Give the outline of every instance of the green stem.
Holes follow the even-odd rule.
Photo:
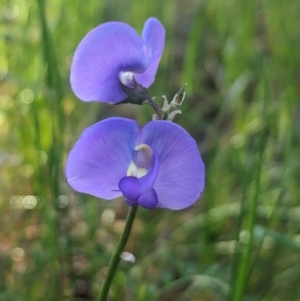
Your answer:
[[[257,214],[258,202],[260,191],[260,180],[262,171],[263,163],[263,157],[267,139],[266,128],[267,130],[266,122],[267,118],[266,103],[267,95],[265,94],[267,90],[266,83],[263,91],[263,100],[262,113],[261,117],[262,127],[259,138],[258,153],[257,172],[255,180],[255,193],[252,204],[250,213],[248,219],[248,229],[249,237],[240,259],[238,262],[239,268],[236,275],[232,276],[237,279],[236,284],[235,282],[232,295],[229,296],[229,300],[236,301],[242,301],[244,295],[247,282],[249,279],[250,274],[251,262],[251,254],[253,245],[254,237],[254,230],[256,219]],[[266,80],[264,72],[264,64],[262,64],[263,68],[262,70],[263,78],[264,83]]]
[[[108,269],[106,277],[104,281],[102,289],[99,296],[99,301],[106,301],[110,286],[116,271],[118,265],[121,258],[121,254],[128,240],[138,207],[136,206],[134,207],[130,207],[127,216],[124,229],[114,253],[111,258]]]

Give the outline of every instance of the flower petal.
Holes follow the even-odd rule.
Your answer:
[[[147,88],[153,83],[162,54],[164,49],[165,37],[165,30],[161,23],[155,18],[149,18],[145,23],[143,31],[142,36],[146,45],[150,58],[150,62],[148,67],[145,72],[135,75],[136,81],[142,85]]]
[[[154,152],[154,156],[153,165],[146,175],[140,178],[139,177],[140,189],[140,194],[144,194],[152,189],[154,184],[155,184],[159,170],[160,165],[159,162],[159,158],[155,151]]]
[[[182,128],[178,125],[167,121],[152,121],[143,128],[139,139],[139,143],[145,143],[151,146],[153,150],[157,152],[160,162],[159,172],[153,188],[154,188],[158,196],[158,207],[167,208],[174,210],[182,209],[191,206],[199,197],[204,187],[204,164],[199,153],[195,140]]]
[[[108,199],[112,199],[122,195],[119,189],[118,184],[121,179],[126,176],[127,170],[132,159],[132,154],[136,145],[136,140],[140,129],[135,121],[122,118],[108,118],[86,129],[81,136],[70,153],[66,165],[66,176],[71,187],[77,191],[89,194],[101,198]]]
[[[140,185],[139,181],[136,177],[132,176],[126,176],[121,179],[118,185],[120,190],[126,199],[131,200],[135,200],[139,197],[140,191]]]
[[[149,209],[153,209],[157,206],[158,202],[158,197],[154,189],[151,189],[151,190],[141,196],[138,200],[138,204],[145,208]]]
[[[84,101],[100,101],[110,103],[116,103],[125,99],[126,95],[123,91],[120,82],[119,76],[121,71],[125,72],[127,71],[141,73],[145,71],[149,63],[149,58],[147,50],[141,38],[135,30],[130,26],[121,22],[108,22],[97,27],[87,34],[76,49],[71,67],[70,81],[73,90],[77,97]]]

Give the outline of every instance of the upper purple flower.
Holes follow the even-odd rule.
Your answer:
[[[178,125],[167,121],[151,121],[140,129],[136,121],[123,118],[108,118],[86,129],[81,136],[70,153],[66,165],[66,173],[69,184],[77,191],[93,195],[97,197],[110,200],[123,195],[127,203],[132,206],[138,205],[151,209],[156,207],[167,208],[174,210],[181,209],[191,206],[199,197],[204,187],[204,165],[194,139],[182,128]]]
[[[109,22],[100,25],[87,34],[76,49],[71,67],[70,80],[72,88],[77,97],[84,101],[100,101],[113,104],[117,103],[123,100],[127,97],[122,88],[121,84],[131,87],[133,83],[133,76],[138,83],[147,88],[153,83],[160,59],[164,48],[165,32],[164,28],[160,22],[155,18],[151,18],[146,21],[141,38],[138,34],[131,26],[121,22]]]

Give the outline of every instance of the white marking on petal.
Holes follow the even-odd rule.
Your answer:
[[[137,166],[134,162],[135,161],[131,161],[129,166],[127,170],[127,176],[134,176],[138,178],[140,178],[146,175],[147,173],[147,172],[146,168],[142,168]]]
[[[68,179],[68,182],[75,180],[80,177],[78,176]]]
[[[122,84],[130,88],[133,88],[134,86],[135,81],[134,80],[134,73],[127,71],[125,72],[121,71],[119,75],[120,80]]]

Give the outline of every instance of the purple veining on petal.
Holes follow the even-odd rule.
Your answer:
[[[157,192],[159,203],[156,207],[167,208],[174,210],[182,209],[191,206],[199,197],[204,187],[205,176],[204,173],[204,165],[199,153],[195,140],[180,126],[171,122],[165,121],[152,121],[145,125],[138,139],[140,143],[145,143],[151,146],[157,152],[160,162],[160,167],[158,175],[153,188]]]
[[[116,103],[126,98],[126,94],[123,91],[120,82],[119,75],[121,71],[142,72],[148,67],[149,61],[149,57],[145,50],[143,42],[135,30],[130,26],[121,22],[109,22],[100,25],[87,34],[76,49],[71,67],[70,79],[72,88],[75,94],[84,101],[101,101],[111,103]]]
[[[141,85],[148,87],[153,83],[164,46],[164,28],[156,18],[151,18],[146,21],[142,39],[138,34],[131,26],[121,22],[109,22],[100,25],[88,33],[80,43],[75,52],[71,67],[70,80],[72,88],[77,97],[84,101],[100,101],[113,104],[117,103],[123,100],[127,97],[122,88],[121,83],[121,79],[130,86],[131,72],[135,75]]]
[[[140,205],[146,208],[160,207],[175,210],[186,208],[192,205],[199,197],[204,187],[204,166],[194,139],[180,126],[166,121],[151,121],[140,130],[135,121],[122,118],[108,118],[86,129],[70,153],[67,161],[66,170],[67,178],[70,184],[75,190],[106,199],[112,199],[123,194],[128,204],[132,206]],[[147,166],[147,174],[139,179],[133,175],[126,176],[127,172],[131,165],[135,151],[143,142],[153,150],[153,159],[151,165]],[[146,158],[141,157],[141,163]]]
[[[66,177],[71,187],[77,191],[93,195],[100,198],[108,199],[113,199],[122,195],[119,189],[118,184],[121,178],[125,177],[129,165],[132,159],[132,154],[136,145],[136,140],[140,132],[139,126],[135,121],[123,118],[108,118],[86,129],[82,134],[74,146],[69,155],[66,164]]]
[[[143,39],[145,43],[149,54],[150,60],[148,68],[144,72],[140,74],[135,74],[136,81],[142,85],[147,88],[153,83],[158,67],[164,49],[165,37],[165,30],[161,23],[155,18],[149,18],[145,23],[144,28],[142,34]]]

